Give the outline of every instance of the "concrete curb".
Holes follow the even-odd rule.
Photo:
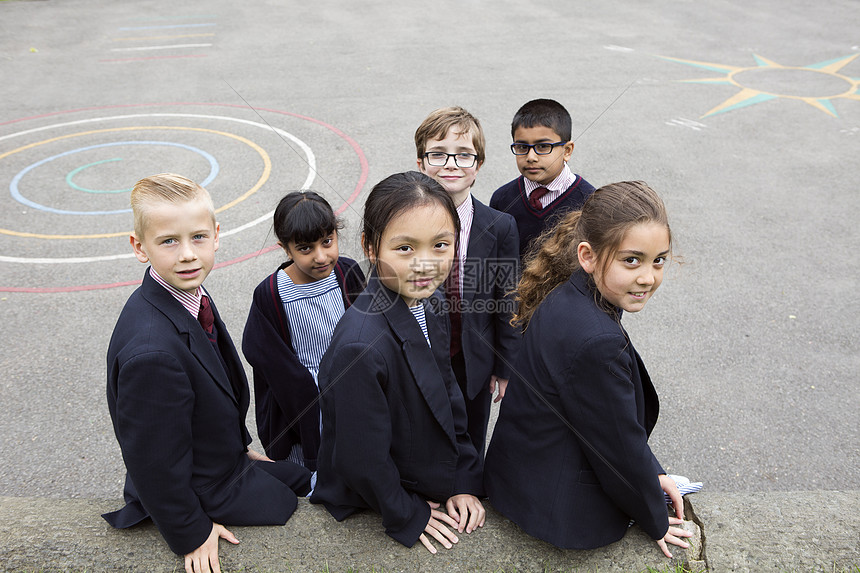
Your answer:
[[[811,572],[860,573],[860,491],[712,493],[695,493],[694,520],[703,525],[703,551],[710,571],[754,572],[771,571],[790,573]]]
[[[638,572],[677,563],[712,571],[825,571],[860,566],[860,495],[856,492],[803,492],[799,493],[695,494],[695,508],[688,501],[687,510],[696,522],[705,524],[701,542],[689,551],[676,549],[673,563],[664,558],[652,540],[634,526],[622,540],[605,548],[587,551],[564,551],[525,535],[520,529],[488,507],[487,526],[471,535],[461,535],[459,545],[433,556],[418,544],[409,550],[384,535],[379,517],[367,511],[337,524],[324,509],[300,499],[298,510],[284,527],[231,527],[241,542],[237,547],[222,542],[220,554],[225,571],[267,571],[322,572],[368,571],[501,572],[555,571],[600,572],[619,571]],[[112,530],[100,517],[101,512],[117,508],[120,500],[67,499],[0,497],[0,567],[5,571],[84,571],[91,573],[106,571],[183,571],[182,561],[168,549],[151,522],[125,531]],[[687,527],[698,529],[692,521]]]

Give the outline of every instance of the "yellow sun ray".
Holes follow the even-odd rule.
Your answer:
[[[851,56],[836,60],[821,68],[817,68],[818,70],[823,72],[835,74],[839,71],[845,66],[856,58],[859,54],[855,54]]]
[[[823,101],[819,99],[813,98],[798,98],[806,103],[824,112],[833,117],[838,117],[834,110],[833,112],[832,105],[827,99]]]
[[[702,116],[703,118],[736,108],[757,103],[779,97],[769,94],[765,94],[757,90],[745,88],[740,92],[728,99]]]
[[[658,56],[659,58],[684,64],[703,68],[715,71],[723,71],[727,73],[738,71],[746,68],[705,62],[675,58],[664,56]]]
[[[759,67],[782,68],[785,67],[771,60],[765,58],[754,53],[754,57],[759,64]],[[741,69],[747,69],[746,67]]]

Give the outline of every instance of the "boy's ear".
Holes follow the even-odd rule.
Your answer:
[[[135,234],[131,234],[129,238],[131,246],[136,257],[140,262],[145,263],[149,262],[149,257],[145,252],[143,248],[142,242],[137,238]]]
[[[587,274],[593,274],[597,264],[595,253],[588,242],[580,242],[577,248],[577,255],[580,266]]]
[[[424,159],[420,157],[416,159],[417,165],[418,170],[422,173],[425,173],[424,164]]]
[[[569,161],[571,156],[574,149],[574,141],[570,141],[565,144],[563,148],[564,150],[563,159],[566,163]]]
[[[215,225],[214,246],[214,251],[217,251],[219,247],[220,243],[220,224],[216,221]]]

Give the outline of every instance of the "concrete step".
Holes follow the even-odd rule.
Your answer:
[[[607,547],[589,551],[561,550],[529,536],[489,507],[485,527],[469,535],[463,534],[454,548],[432,555],[419,544],[407,549],[385,535],[378,515],[365,511],[338,524],[323,508],[300,499],[297,511],[284,527],[231,527],[241,542],[237,547],[222,541],[219,552],[225,572],[398,572],[402,571],[469,572],[641,572],[651,567],[662,571],[667,565],[686,564],[695,570],[728,571],[843,571],[860,564],[860,491],[841,492],[753,493],[734,494],[700,493],[687,496],[688,527],[695,531],[702,524],[699,540],[690,551],[674,548],[675,560],[665,560],[655,543],[634,525],[623,539]],[[129,530],[113,530],[99,515],[120,506],[120,500],[69,499],[0,497],[0,568],[4,571],[69,571],[93,573],[107,571],[182,572],[182,559],[171,552],[150,521]]]

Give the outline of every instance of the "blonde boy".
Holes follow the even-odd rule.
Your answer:
[[[130,296],[115,326],[107,354],[107,403],[127,471],[124,508],[102,516],[115,527],[125,529],[150,516],[173,551],[184,556],[186,572],[220,571],[217,555],[219,537],[238,544],[236,537],[221,524],[245,525],[284,524],[297,507],[296,491],[303,496],[309,488],[309,471],[288,462],[272,462],[247,447],[251,440],[244,423],[249,403],[249,392],[244,370],[225,326],[202,284],[212,269],[219,244],[219,228],[207,190],[180,175],[162,174],[139,180],[131,194],[135,232],[129,237],[132,248],[139,261],[149,264],[140,287]]]

